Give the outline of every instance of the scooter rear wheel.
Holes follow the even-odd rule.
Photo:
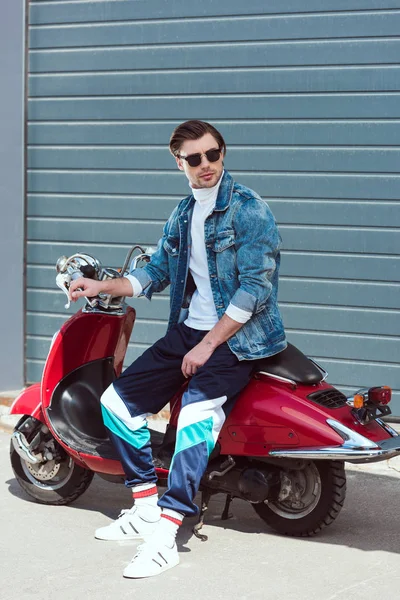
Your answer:
[[[277,500],[257,504],[253,504],[254,509],[263,520],[273,529],[281,534],[300,537],[306,537],[313,536],[336,519],[343,505],[346,492],[346,479],[344,467],[344,463],[337,461],[316,461],[305,464],[302,470],[289,470],[285,472],[280,494]]]
[[[10,450],[10,458],[13,471],[18,483],[25,492],[38,503],[50,505],[63,505],[71,503],[84,493],[92,481],[94,473],[77,465],[70,457],[65,454],[62,458],[41,463],[33,464],[26,461],[19,455],[11,443]]]

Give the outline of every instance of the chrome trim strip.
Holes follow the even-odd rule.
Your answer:
[[[98,314],[110,316],[108,315],[114,315],[121,316],[125,314],[127,309],[127,306],[124,301],[120,308],[114,309],[110,308],[102,309],[95,307],[91,307],[87,303],[82,309],[82,313],[89,314]]]
[[[351,462],[370,462],[388,459],[400,454],[400,436],[394,436],[399,438],[399,442],[398,447],[382,448],[376,443],[361,435],[339,422],[332,419],[325,420],[342,438],[345,442],[340,446],[296,449],[272,450],[269,454],[270,457],[301,459],[330,460],[339,460]]]
[[[399,435],[399,433],[387,423],[382,420],[383,419],[378,418],[374,420],[388,433],[393,437],[398,437]]]
[[[377,444],[346,426],[336,420],[330,419],[325,420],[340,436],[344,441],[343,447],[347,449],[376,449],[380,447]]]
[[[366,450],[358,449],[347,449],[343,447],[329,447],[310,449],[288,450],[273,450],[267,455],[271,457],[313,460],[337,460],[351,462],[370,462],[389,459],[400,454],[400,442],[397,450],[370,449]]]
[[[321,381],[325,381],[326,380],[328,376],[328,372],[324,369],[314,360],[309,357],[307,357],[321,372],[323,375],[323,377]]]
[[[266,375],[272,378],[282,382],[289,383],[294,386],[297,387],[297,383],[293,380],[279,376],[263,371],[257,371],[257,374],[261,374]]]

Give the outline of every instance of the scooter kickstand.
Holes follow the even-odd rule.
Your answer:
[[[208,540],[208,536],[198,532],[202,529],[204,523],[204,519],[205,513],[208,508],[208,506],[212,493],[208,490],[202,492],[201,504],[201,508],[199,516],[199,520],[197,524],[193,528],[193,532],[195,536],[204,542]]]
[[[229,510],[231,502],[232,502],[233,498],[231,494],[227,494],[224,508],[223,512],[221,516],[221,520],[227,520],[233,516],[232,514],[229,514]]]

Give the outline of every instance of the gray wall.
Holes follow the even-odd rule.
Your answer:
[[[52,335],[65,319],[64,298],[54,287],[56,257],[87,249],[112,266],[120,266],[130,243],[154,244],[174,204],[188,192],[187,182],[168,153],[168,139],[174,125],[187,118],[208,119],[222,131],[228,144],[226,166],[238,180],[259,192],[269,203],[279,223],[284,243],[281,274],[280,301],[289,340],[328,369],[329,381],[349,393],[361,386],[388,384],[395,389],[394,411],[400,415],[400,141],[400,0],[282,0],[278,2],[231,0],[192,2],[185,0],[137,0],[133,2],[107,0],[99,2],[31,2],[29,113],[28,274],[27,365],[29,381],[39,380]],[[128,362],[164,333],[168,309],[168,298],[164,294],[149,302],[137,300],[138,317],[127,355]]]
[[[24,134],[24,60],[25,4],[23,0],[13,0],[2,5],[0,24],[0,184],[0,246],[1,268],[0,299],[0,391],[17,390],[23,385],[24,311]]]

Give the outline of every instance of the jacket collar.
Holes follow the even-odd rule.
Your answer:
[[[232,195],[233,187],[234,182],[229,172],[225,170],[218,192],[216,203],[214,210],[217,211],[224,211],[229,207]]]

